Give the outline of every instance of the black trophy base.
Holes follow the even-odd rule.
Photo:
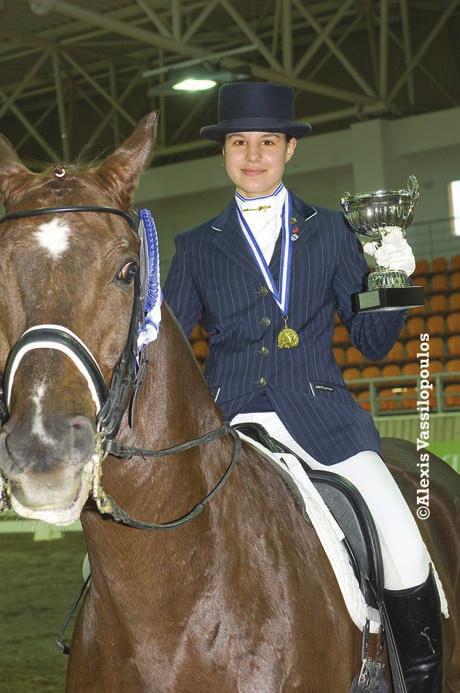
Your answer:
[[[353,312],[378,311],[390,311],[401,310],[425,305],[424,292],[423,287],[419,286],[405,288],[384,288],[358,293],[351,296]]]

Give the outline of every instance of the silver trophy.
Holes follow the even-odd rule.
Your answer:
[[[379,246],[386,235],[396,228],[404,232],[413,220],[413,211],[419,196],[418,181],[414,175],[409,175],[407,189],[399,190],[381,190],[353,195],[347,191],[340,200],[348,222],[354,231],[371,239]],[[405,272],[376,265],[375,269],[368,276],[368,291],[352,295],[352,307],[355,312],[374,310],[397,310],[424,305],[423,287],[411,285]]]

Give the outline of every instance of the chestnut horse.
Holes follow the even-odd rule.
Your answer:
[[[197,517],[177,528],[160,532],[135,530],[99,513],[90,497],[100,436],[96,423],[98,404],[87,375],[63,349],[25,348],[9,387],[0,436],[0,467],[12,507],[20,514],[64,526],[81,516],[93,576],[73,633],[66,690],[103,693],[236,693],[272,693],[298,691],[305,693],[346,693],[361,664],[361,635],[348,616],[332,570],[311,526],[306,523],[288,487],[270,463],[246,445],[227,480]],[[0,372],[5,372],[8,357],[22,347],[31,327],[60,331],[61,343],[70,339],[71,351],[77,351],[78,337],[92,354],[107,386],[117,378],[113,373],[130,337],[140,241],[118,209],[128,213],[138,178],[149,161],[153,144],[155,115],[145,116],[128,140],[97,167],[82,170],[57,168],[41,175],[27,171],[5,139],[0,142],[0,192],[9,217],[0,224]],[[194,439],[220,427],[222,421],[188,345],[165,304],[158,339],[148,346],[149,365],[130,418],[125,410],[116,439],[126,445],[158,450]],[[221,436],[182,451],[151,460],[136,455],[126,461],[109,455],[103,464],[103,486],[130,515],[145,522],[164,522],[195,507],[225,475],[238,445],[226,429]],[[446,691],[459,690],[459,651],[454,636],[458,613],[458,538],[453,528],[455,472],[433,459],[431,484],[432,520],[421,526],[445,587],[452,617],[445,622]],[[405,460],[405,470],[396,472],[414,505],[416,452],[412,444],[390,443],[391,461]],[[34,209],[94,207],[95,211],[48,212],[38,217],[30,214]]]

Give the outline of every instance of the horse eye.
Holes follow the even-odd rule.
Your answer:
[[[138,270],[138,263],[132,261],[125,264],[116,276],[116,279],[126,284],[130,284],[134,279]]]

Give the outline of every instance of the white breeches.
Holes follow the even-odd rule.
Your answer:
[[[271,436],[287,446],[313,469],[331,471],[348,479],[359,491],[366,502],[374,520],[381,544],[386,590],[400,590],[422,584],[427,578],[429,570],[429,555],[414,519],[396,483],[379,455],[374,451],[365,450],[334,465],[324,465],[316,460],[293,439],[276,413],[272,412],[240,413],[230,422],[233,424],[251,421],[261,424]]]

